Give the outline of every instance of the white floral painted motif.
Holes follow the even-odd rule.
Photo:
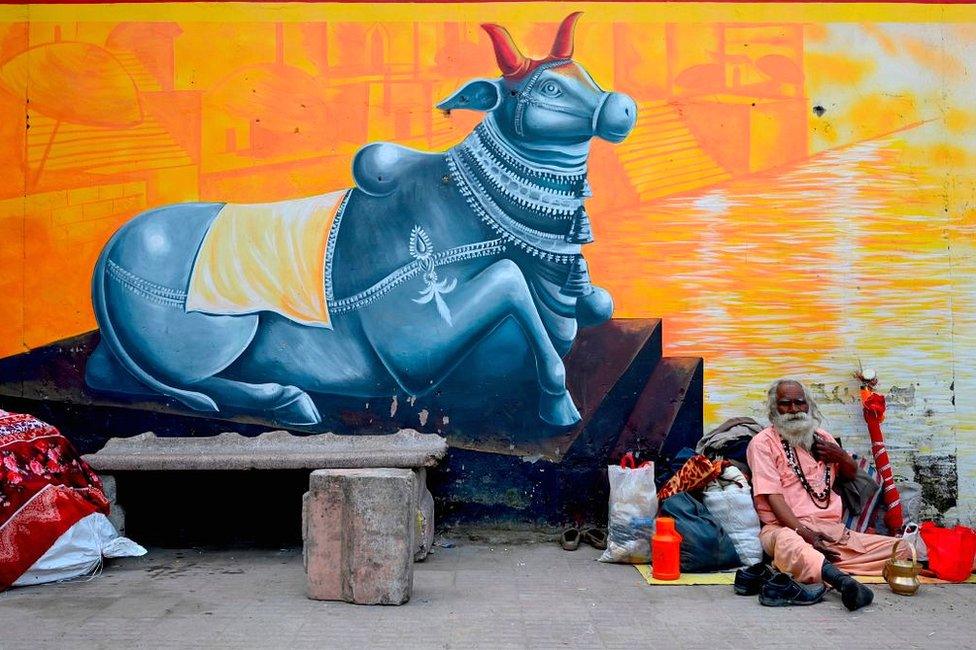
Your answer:
[[[409,243],[409,254],[421,264],[422,276],[426,286],[419,292],[421,297],[412,300],[417,303],[425,304],[433,300],[440,316],[444,319],[448,325],[453,326],[453,322],[450,310],[442,296],[453,291],[457,283],[456,278],[439,280],[433,257],[433,247],[429,235],[419,226],[415,226],[411,232]]]

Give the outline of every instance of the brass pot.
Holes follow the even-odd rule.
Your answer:
[[[911,561],[896,558],[898,546],[904,540],[898,539],[892,549],[892,556],[885,564],[882,574],[893,592],[897,594],[909,596],[913,595],[918,591],[920,584],[918,577],[920,567],[917,561],[917,554],[914,545],[908,544],[912,554]]]

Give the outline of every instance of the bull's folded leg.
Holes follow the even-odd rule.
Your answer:
[[[511,260],[500,260],[466,281],[461,282],[451,291],[441,296],[451,314],[449,320],[439,315],[433,304],[413,302],[417,289],[408,283],[362,314],[363,329],[383,363],[404,389],[413,394],[421,394],[440,381],[478,344],[510,317],[516,321],[535,358],[538,380],[542,394],[539,415],[545,421],[558,426],[569,426],[579,421],[580,416],[566,389],[564,365],[549,336],[536,308],[529,288],[519,267]]]
[[[210,395],[219,406],[227,406],[232,408],[260,413],[282,425],[305,426],[317,424],[322,420],[314,403],[308,394],[295,386],[285,386],[275,383],[252,384],[218,377],[212,377],[193,384],[193,389]]]
[[[101,341],[87,361],[85,371],[85,380],[89,387],[102,392],[112,392],[130,395],[160,396],[158,392],[151,389],[137,380],[121,365],[105,342]]]

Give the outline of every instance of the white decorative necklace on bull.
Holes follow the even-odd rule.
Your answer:
[[[587,266],[581,252],[582,245],[593,242],[591,226],[582,202],[592,194],[586,176],[588,171],[584,161],[574,168],[558,169],[524,159],[503,141],[490,114],[466,139],[445,154],[448,169],[456,187],[470,208],[504,243],[519,249],[543,263],[553,263],[567,267],[560,293],[569,296],[582,297],[592,292]],[[553,232],[534,228],[512,215],[520,212],[536,224],[559,224],[558,229],[566,232]]]
[[[580,254],[581,245],[593,241],[582,201],[590,195],[585,164],[575,169],[557,170],[526,161],[509,148],[486,119],[460,144],[447,152],[446,157],[452,179],[471,209],[500,237],[534,257],[566,264],[573,263]],[[566,234],[536,229],[512,217],[485,186],[490,186],[513,207],[530,213],[540,221],[572,222]]]
[[[795,449],[784,438],[782,442],[784,449],[787,462],[814,504],[819,509],[823,510],[829,507],[831,499],[831,471],[829,462],[826,464],[824,475],[824,489],[821,491],[814,490],[807,479],[803,471]]]

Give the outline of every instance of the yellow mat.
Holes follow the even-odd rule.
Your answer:
[[[650,565],[633,565],[649,585],[681,586],[700,585],[733,585],[735,572],[691,573],[683,573],[679,579],[671,581],[658,580],[652,577],[652,569]],[[880,576],[855,576],[858,581],[865,584],[884,584],[885,580]],[[939,579],[920,576],[920,582],[924,584],[954,584]],[[976,584],[976,575],[972,575],[964,582],[968,584]]]

